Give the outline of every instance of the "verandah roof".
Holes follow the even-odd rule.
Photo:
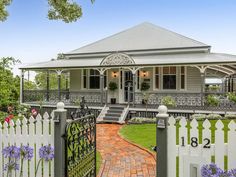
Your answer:
[[[136,56],[132,56],[130,57],[134,60],[134,64],[126,65],[122,65],[116,66],[118,65],[101,66],[101,62],[103,61],[104,57],[84,58],[83,60],[82,58],[78,59],[69,59],[57,60],[33,64],[22,67],[20,69],[30,70],[59,69],[57,68],[63,69],[82,68],[107,67],[111,68],[112,67],[138,66],[151,66],[178,65],[213,65],[211,66],[218,65],[236,65],[236,55],[223,54],[217,53],[191,53],[187,54],[171,54]]]

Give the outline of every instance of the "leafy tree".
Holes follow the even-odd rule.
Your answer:
[[[39,89],[46,89],[47,87],[47,82],[46,77],[47,79],[47,73],[45,72],[38,72],[35,77],[35,82],[37,85]],[[49,86],[50,90],[57,90],[58,88],[58,77],[57,73],[50,73],[49,76]],[[66,77],[63,73],[61,76],[61,89],[66,89]]]
[[[5,57],[0,59],[0,109],[5,110],[8,105],[11,104],[16,104],[19,99],[20,85],[20,79],[18,76],[14,77],[13,72],[12,74],[11,67],[15,64],[21,62],[11,57]]]
[[[61,20],[67,23],[73,22],[78,20],[82,15],[82,9],[80,5],[72,0],[48,0],[49,9],[48,12],[48,18],[51,20]],[[10,5],[12,1],[13,0],[0,0],[0,21],[5,21],[7,18],[9,14],[6,9],[6,7]],[[91,0],[91,3],[94,3],[95,0]]]

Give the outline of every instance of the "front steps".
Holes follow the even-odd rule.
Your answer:
[[[121,105],[115,106],[117,105],[111,106],[113,105],[105,107],[104,107],[99,116],[97,120],[99,121],[97,122],[102,122],[106,123],[104,122],[117,123],[125,123],[124,120],[126,117],[128,113],[128,107],[120,106]]]

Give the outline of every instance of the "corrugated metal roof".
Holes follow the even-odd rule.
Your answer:
[[[202,42],[197,41],[176,33],[155,25],[146,22],[116,34],[88,45],[72,51],[67,53],[67,55],[74,54],[93,53],[108,52],[114,52],[118,51],[120,52],[125,51],[148,50],[159,49],[182,48],[206,47],[210,47]]]
[[[232,55],[215,53],[190,53],[186,54],[169,54],[161,55],[139,56],[131,56],[135,63],[131,66],[141,66],[162,65],[184,65],[205,64],[222,64],[226,65],[232,63],[236,64],[236,55]],[[20,68],[23,69],[45,69],[66,68],[83,68],[88,67],[86,68],[99,67],[113,67],[111,66],[100,66],[100,64],[103,59],[104,58],[88,58],[86,59],[72,59],[58,60],[34,64],[23,67]],[[123,67],[120,65],[118,66],[112,66],[115,67]]]

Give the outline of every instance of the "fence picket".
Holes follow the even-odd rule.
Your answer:
[[[2,125],[0,121],[0,154],[2,151],[3,142],[3,138],[2,133],[3,135],[2,129]],[[3,163],[4,165],[3,161],[3,157],[4,156],[0,155],[0,176],[3,176]]]
[[[196,119],[193,119],[190,124],[191,127],[190,132],[190,155],[194,156],[198,156],[200,155],[199,150],[199,136],[198,123]]]
[[[202,139],[202,157],[204,157],[206,162],[206,163],[210,164],[211,162],[211,147],[212,149],[211,145],[212,141],[211,143],[211,132],[210,127],[211,129],[211,124],[209,120],[206,119],[203,123]],[[208,140],[210,140],[209,145],[208,144]],[[203,147],[205,146],[206,148]]]
[[[45,112],[43,116],[43,144],[47,145],[50,144],[50,140],[49,129],[49,116],[47,112]],[[49,163],[47,162],[44,163],[43,173],[45,177],[49,176]]]
[[[38,114],[36,118],[35,131],[36,129],[35,136],[35,140],[36,140],[35,144],[35,148],[37,152],[35,153],[36,159],[36,164],[38,163],[40,159],[38,151],[42,145],[42,118],[40,114]],[[42,163],[41,163],[38,169],[36,177],[37,175],[37,177],[41,177],[43,176],[42,173],[43,173],[42,170]]]
[[[225,150],[224,141],[224,133],[223,131],[224,125],[221,120],[218,120],[215,125],[217,130],[215,132],[215,163],[222,169],[224,169],[224,154]]]
[[[21,122],[22,134],[22,141],[20,141],[25,143],[21,143],[23,144],[21,145],[29,145],[29,139],[28,132],[27,119],[24,117]],[[24,160],[23,162],[23,166],[24,168],[22,169],[29,169],[28,161]],[[23,170],[23,176],[26,177],[28,176],[28,170]],[[24,137],[25,141],[25,142],[23,140]],[[34,158],[33,156],[33,158],[32,161]]]
[[[177,153],[176,146],[176,138],[175,133],[176,135],[176,129],[175,125],[176,121],[175,121],[174,117],[170,117],[168,122],[169,124],[167,136],[168,136],[167,141],[168,139],[167,145],[168,143],[168,151],[167,149],[168,155],[168,159],[172,159],[170,160],[168,160],[168,177],[172,177],[176,175],[176,157],[177,155],[176,151]]]
[[[29,119],[28,130],[29,130],[28,133],[28,140],[29,146],[33,148],[34,150],[34,159],[32,159],[29,163],[29,169],[30,169],[29,173],[29,177],[34,176],[35,176],[35,170],[36,164],[35,160],[37,151],[36,152],[35,146],[35,142],[34,144],[35,138],[35,123],[34,125],[35,120],[34,117],[31,116]]]
[[[236,124],[233,120],[229,123],[228,128],[229,128],[228,135],[228,169],[232,169],[236,167],[236,153],[235,148],[236,132]]]
[[[181,118],[180,123],[179,121],[180,126],[179,131],[179,176],[182,177],[184,176],[184,160],[183,156],[186,155],[187,155],[188,150],[187,141],[187,129],[186,127],[187,123],[186,118]]]

